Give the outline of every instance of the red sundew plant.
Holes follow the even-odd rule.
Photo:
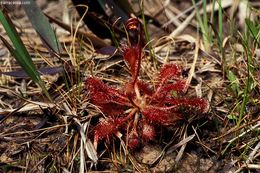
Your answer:
[[[125,141],[127,144],[128,148],[133,149],[141,145],[143,142],[153,140],[156,135],[155,126],[166,126],[173,125],[180,120],[186,119],[184,114],[205,113],[208,109],[208,103],[205,99],[197,98],[187,98],[179,95],[185,90],[185,81],[181,77],[182,70],[181,67],[175,64],[167,64],[162,67],[158,76],[155,88],[150,87],[147,83],[138,79],[139,72],[142,54],[142,48],[143,44],[142,37],[142,27],[140,22],[135,18],[130,18],[125,26],[127,30],[133,32],[138,33],[138,39],[130,43],[130,46],[123,48],[123,55],[129,66],[132,76],[131,80],[124,85],[121,90],[108,86],[100,80],[94,77],[87,78],[85,84],[90,98],[90,102],[99,107],[102,112],[106,117],[104,121],[98,123],[94,128],[94,146],[97,148],[98,143],[104,138],[108,139],[120,131],[124,136]]]

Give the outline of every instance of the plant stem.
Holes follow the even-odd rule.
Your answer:
[[[141,2],[141,8],[142,12],[141,15],[142,13],[143,26],[145,35],[146,43],[148,43],[148,45],[147,45],[149,50],[149,54],[151,58],[152,56],[152,59],[154,67],[156,67],[156,61],[157,63],[155,56],[154,50],[151,45],[150,42],[151,38],[150,40],[150,36],[147,30],[146,19],[145,21],[144,10],[144,5],[143,0]]]

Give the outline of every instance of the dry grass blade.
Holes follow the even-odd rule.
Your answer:
[[[162,26],[162,27],[166,27],[167,26],[174,21],[182,16],[183,16],[187,13],[193,10],[194,8],[194,6],[190,7],[177,15],[175,18],[173,18]],[[198,5],[202,4],[202,0],[198,2],[194,5]]]
[[[85,158],[83,149],[86,150],[88,156],[92,161],[91,167],[97,164],[98,158],[97,153],[92,142],[88,139],[86,137],[87,132],[87,128],[89,124],[88,122],[84,124],[81,124],[75,117],[74,120],[78,123],[80,127],[81,143],[80,151],[81,155],[81,165],[80,163],[81,171],[85,172],[84,171],[84,167],[86,166],[82,166],[85,164]]]
[[[166,154],[170,154],[171,153],[178,148],[182,146],[192,140],[195,136],[195,134],[194,134],[192,135],[191,135],[183,139],[178,143],[170,147],[169,148],[166,153]]]
[[[245,131],[234,138],[228,141],[228,143],[231,143],[240,138],[249,132],[251,132],[253,130],[258,129],[258,128],[260,125],[260,120],[257,124],[251,127]]]
[[[101,72],[108,70],[107,69],[120,63],[124,61],[123,60],[120,56],[120,58],[116,58],[110,59],[104,62],[100,68],[101,69],[97,71]]]
[[[251,127],[243,132],[237,136],[228,141],[228,143],[224,150],[223,149],[222,154],[224,154],[233,142],[249,133],[250,132],[254,130],[259,129],[258,127],[260,126],[260,121],[258,121],[257,124]]]
[[[39,132],[49,130],[57,129],[67,126],[64,124],[60,124],[62,125],[58,125],[50,127],[33,130],[27,131],[18,132],[8,133],[2,133],[0,134],[2,138],[3,137],[14,135],[18,135],[27,134]]]
[[[220,6],[218,2],[216,1],[214,1],[215,4],[212,3],[207,5],[206,10],[208,12],[212,12],[212,7],[214,6],[214,9],[213,10],[216,11],[220,8]],[[235,2],[232,0],[226,0],[222,2],[221,7],[224,9],[229,7]],[[204,12],[202,8],[199,12],[201,13],[199,14],[203,14]]]
[[[84,142],[81,138],[80,145],[80,167],[79,171],[80,173],[84,173],[85,171],[85,166],[86,168],[85,163],[86,163],[84,151]]]
[[[218,137],[212,139],[215,140],[221,140],[219,139],[223,138],[231,133],[237,132],[238,131],[246,127],[248,127],[248,126],[260,121],[260,117],[258,117],[258,118],[246,124],[242,125],[238,127],[234,127],[229,130],[229,131],[222,135]]]
[[[175,159],[176,163],[178,164],[182,157],[185,149],[187,145],[187,143],[183,143],[183,144],[180,149]],[[183,139],[186,139],[187,137],[187,128],[186,126],[185,131],[183,137]]]
[[[173,38],[180,34],[190,23],[194,16],[195,16],[196,12],[194,10],[185,20],[185,21],[181,23],[182,24],[178,26],[169,36],[171,38]]]
[[[189,75],[186,81],[185,93],[187,91],[193,76],[195,75],[195,71],[196,63],[198,58],[199,50],[200,40],[198,39],[196,43],[196,45],[194,53],[194,57],[192,65],[189,71]]]
[[[248,168],[260,170],[260,165],[249,164],[252,162],[253,162],[254,158],[254,156],[258,153],[259,156],[260,152],[259,151],[260,147],[260,142],[258,142],[258,143],[249,155],[249,156],[245,162],[239,169],[234,172],[235,173],[240,173],[244,168]]]
[[[87,145],[85,147],[88,157],[93,161],[94,165],[97,164],[98,159],[97,154],[97,153],[92,142],[88,139],[89,140],[87,140],[85,145]]]
[[[195,134],[191,135],[185,138],[176,144],[174,145],[169,147],[169,143],[167,146],[165,146],[161,153],[157,156],[157,158],[152,161],[150,165],[152,167],[153,167],[157,164],[162,160],[164,156],[169,155],[172,153],[178,148],[182,146],[192,140],[195,136]]]
[[[98,37],[93,35],[93,34],[88,33],[80,30],[78,30],[76,34],[77,37],[82,38],[84,39],[82,40],[88,41],[90,40],[92,44],[98,48],[100,48],[108,46],[108,44]],[[50,16],[46,14],[45,14],[49,19],[51,21],[55,23],[64,29],[70,32],[71,32],[71,26],[68,25]],[[75,28],[73,28],[73,31],[75,31]],[[74,34],[76,33],[71,33]]]
[[[50,103],[38,102],[34,102],[30,101],[30,102],[25,104],[17,110],[18,109],[1,109],[0,107],[0,115],[5,115],[9,113],[15,112],[19,112],[22,113],[20,112],[34,111],[41,110],[47,108],[52,108],[56,106],[55,104]]]

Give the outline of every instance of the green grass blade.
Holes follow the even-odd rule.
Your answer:
[[[41,38],[48,49],[55,53],[56,55],[60,53],[61,46],[57,39],[55,34],[53,31],[51,26],[49,22],[41,10],[37,5],[34,0],[27,0],[31,3],[27,4],[24,4],[23,7],[33,27]]]
[[[243,92],[243,99],[239,114],[239,118],[237,124],[238,127],[241,123],[245,114],[246,110],[246,106],[249,101],[250,97],[249,96],[251,91],[253,90],[254,86],[254,82],[252,78],[251,74],[254,74],[253,61],[253,57],[252,52],[253,52],[250,44],[249,43],[249,37],[245,36],[242,39],[242,43],[245,53],[246,60],[247,64],[247,76],[246,85]]]
[[[141,1],[141,12],[143,23],[143,28],[145,36],[146,42],[147,44],[148,42],[149,54],[151,58],[152,56],[152,59],[154,67],[156,67],[157,59],[156,61],[154,50],[152,47],[151,42],[150,44],[151,39],[147,29],[147,24],[145,19],[144,8],[144,1]]]
[[[208,19],[206,9],[206,2],[207,4],[206,0],[203,0],[203,18],[200,16],[198,7],[197,6],[195,2],[195,0],[192,0],[193,5],[196,13],[196,17],[198,21],[200,29],[201,29],[203,40],[205,47],[206,51],[209,51],[210,49],[210,34],[208,30],[209,26],[208,28]]]
[[[230,85],[233,92],[236,93],[237,96],[240,92],[240,86],[239,81],[235,74],[230,70],[228,70],[227,72],[227,76],[228,80],[232,83]]]
[[[205,0],[203,0],[203,25],[205,29],[205,31],[207,34],[211,34],[207,32],[210,30],[208,28],[208,19],[206,7],[207,5],[207,1]]]
[[[224,54],[223,45],[222,47],[223,41],[223,21],[222,6],[222,0],[219,0],[218,3],[219,3],[218,16],[219,33],[219,45],[222,57],[223,59]]]
[[[197,6],[194,0],[192,0],[193,5],[196,12],[196,17],[199,23],[199,27],[200,26],[203,33],[203,36],[205,31],[204,27],[201,16],[200,16],[198,7]]]
[[[260,46],[260,24],[255,25],[250,19],[245,19],[246,24],[252,36],[257,43],[258,45],[259,48]]]
[[[17,32],[13,24],[7,14],[4,10],[0,10],[0,21],[2,24],[6,32],[13,44],[14,48],[2,37],[1,38],[1,39],[5,44],[9,50],[15,58],[19,64],[32,80],[40,86],[45,94],[49,99],[50,100],[52,100],[42,80],[41,79],[39,74],[27,50]]]

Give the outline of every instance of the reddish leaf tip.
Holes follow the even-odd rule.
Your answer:
[[[160,72],[160,73],[159,77],[162,83],[170,79],[175,78],[179,78],[181,74],[182,70],[182,69],[179,65],[175,64],[167,64],[163,66]]]
[[[182,119],[182,116],[174,111],[175,110],[170,109],[166,110],[167,109],[161,109],[161,107],[150,106],[146,108],[142,111],[142,112],[146,119],[152,123],[157,123],[161,125],[170,125],[175,123],[179,120]]]
[[[131,73],[134,80],[136,80],[139,72],[140,66],[141,56],[140,58],[141,54],[141,47],[139,45],[135,45],[125,49],[124,52],[124,58],[128,63],[130,67]]]
[[[136,131],[132,130],[129,134],[128,139],[128,144],[127,145],[129,149],[133,149],[137,148],[140,144],[140,140],[138,135],[137,135]]]
[[[156,134],[154,126],[150,125],[152,124],[145,123],[143,124],[142,133],[142,138],[146,141],[148,141],[153,140],[156,135]]]
[[[138,30],[140,25],[140,21],[136,18],[131,18],[126,22],[125,26],[127,30]]]
[[[94,142],[98,144],[99,141],[105,138],[109,138],[109,137],[117,132],[119,128],[123,125],[124,121],[124,119],[109,119],[104,121],[103,121],[99,123],[99,124],[95,126],[94,133]]]

